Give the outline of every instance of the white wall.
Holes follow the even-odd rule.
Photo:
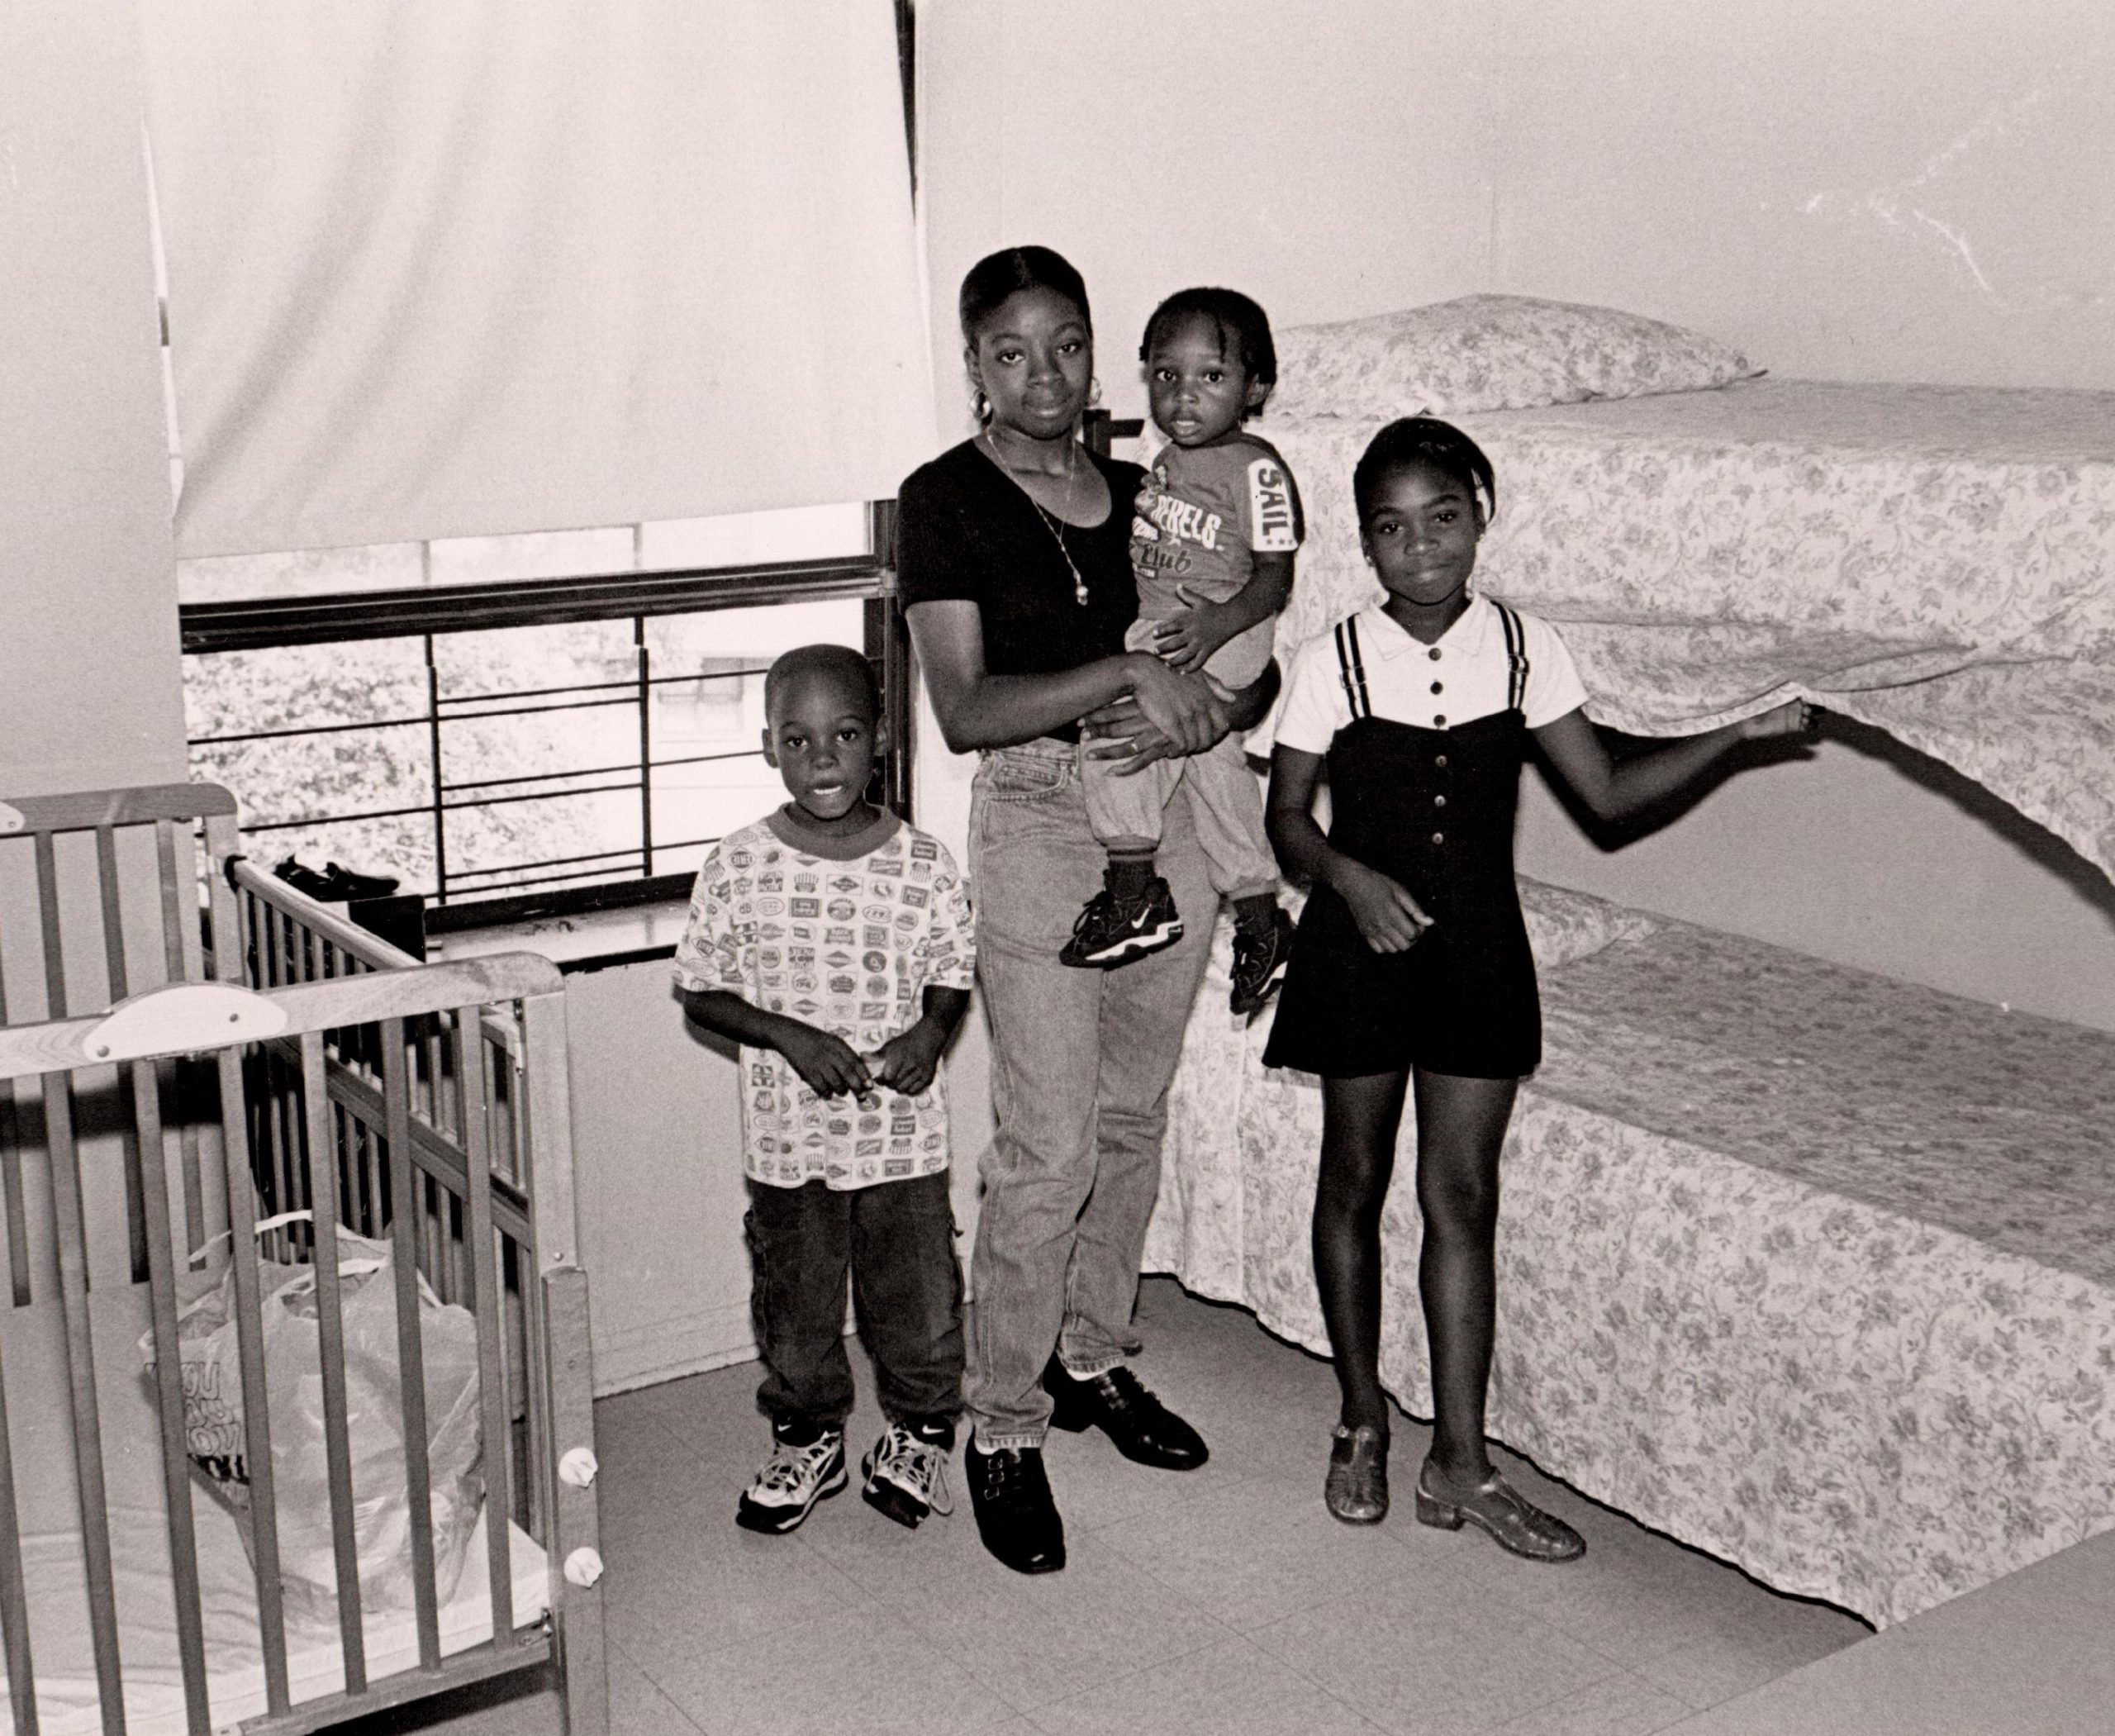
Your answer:
[[[0,10],[0,597],[5,597],[4,679],[0,679],[0,795],[30,794],[183,778],[184,755],[169,478],[140,119],[138,21],[131,0],[21,0]]]
[[[1665,0],[1504,0],[1497,7],[1490,288],[1626,305],[1714,331],[1780,373],[1813,377],[2115,388],[2115,262],[2106,218],[2115,197],[2115,155],[2105,147],[2107,117],[2115,108],[2115,10],[2094,0],[1799,0],[1703,7]]]
[[[953,294],[967,264],[992,248],[1034,240],[1064,250],[1086,273],[1096,302],[1100,378],[1119,415],[1140,411],[1135,336],[1158,297],[1188,282],[1226,281],[1254,293],[1281,325],[1344,316],[1483,290],[1609,302],[1711,330],[1780,374],[2115,389],[2115,9],[2095,0],[1748,0],[1723,8],[1660,0],[1352,0],[1293,8],[1267,0],[929,1],[920,7],[920,140],[942,425],[967,432]],[[1656,838],[1606,856],[1576,833],[1530,778],[1519,857],[1526,871],[1907,978],[2115,1030],[2115,891],[2059,845],[1882,740],[1735,781]],[[920,786],[928,812],[959,811],[966,769],[929,749]]]
[[[1815,377],[2115,388],[2115,254],[2107,240],[2115,181],[2105,117],[2115,110],[2115,10],[2096,0],[1747,0],[1723,7],[1656,0],[1340,0],[1294,7],[1274,1],[927,0],[920,7],[920,138],[937,357],[959,354],[952,296],[966,266],[991,247],[1031,239],[1059,247],[1085,271],[1096,300],[1103,380],[1119,409],[1136,410],[1135,338],[1157,297],[1187,282],[1229,281],[1257,296],[1281,323],[1336,318],[1483,289],[1603,301],[1708,327],[1780,373]],[[963,395],[943,364],[941,408],[958,426]]]

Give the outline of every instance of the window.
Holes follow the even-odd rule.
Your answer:
[[[712,841],[773,805],[780,785],[760,755],[763,673],[779,651],[811,641],[844,643],[875,659],[894,727],[875,798],[908,812],[908,649],[888,579],[886,510],[853,506],[592,530],[185,562],[180,569],[192,770],[235,792],[252,854],[389,875],[459,915],[511,916],[575,902],[672,895],[683,888]]]

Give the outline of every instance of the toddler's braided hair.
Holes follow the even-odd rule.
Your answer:
[[[1249,380],[1274,386],[1277,378],[1277,360],[1268,317],[1258,303],[1242,293],[1223,288],[1201,287],[1181,290],[1167,297],[1154,311],[1145,327],[1139,353],[1141,362],[1150,362],[1153,344],[1188,316],[1197,316],[1210,320],[1219,331],[1223,348],[1230,339],[1238,350],[1240,364]]]

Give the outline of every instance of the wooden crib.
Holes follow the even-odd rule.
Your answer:
[[[232,798],[213,786],[171,786],[0,803],[0,1176],[10,1306],[0,1306],[0,1636],[16,1731],[308,1731],[516,1672],[544,1672],[571,1731],[599,1736],[606,1720],[585,1275],[577,1263],[562,985],[554,967],[528,954],[421,967],[238,858]],[[229,1298],[242,1468],[214,1495],[197,1448],[198,1367],[185,1368],[187,1311],[207,1291]],[[448,1483],[473,1496],[438,1525],[428,1409],[433,1321],[444,1315],[475,1352],[449,1424],[476,1431],[475,1468]],[[315,1348],[292,1386],[267,1353],[264,1311],[297,1277]],[[297,1467],[328,1498],[289,1509],[283,1443],[320,1435],[321,1455]],[[377,1343],[391,1349],[394,1402],[352,1409],[349,1355],[372,1387]],[[302,1580],[285,1540],[326,1532],[327,1542]],[[368,1341],[349,1348],[347,1308],[365,1279]],[[387,1554],[370,1537],[377,1501],[403,1515]],[[378,1491],[373,1465],[383,1439],[404,1485]]]

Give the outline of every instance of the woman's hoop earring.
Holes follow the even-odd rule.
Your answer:
[[[1102,388],[1098,378],[1091,376],[1089,393],[1087,401],[1090,407],[1099,407],[1102,401]]]
[[[972,392],[972,416],[980,425],[989,421],[994,413],[994,407],[988,396],[981,388]]]

